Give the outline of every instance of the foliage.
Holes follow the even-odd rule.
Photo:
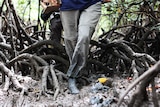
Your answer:
[[[139,9],[140,9],[142,4],[140,2],[145,1],[143,0],[111,0],[111,2],[109,3],[102,4],[102,14],[99,22],[98,29],[98,34],[99,36],[102,32],[101,29],[105,30],[103,31],[108,31],[115,25],[118,18],[123,12],[125,17],[122,18],[119,24],[120,25],[125,25],[130,24],[137,20],[137,17],[138,19],[140,13],[138,13]],[[38,12],[39,8],[38,6],[39,2],[39,0],[12,0],[13,3],[15,7],[17,12],[21,19],[23,19],[25,22],[30,23],[34,21],[37,21],[39,16]],[[158,0],[154,6],[155,10],[157,9],[157,12],[160,6],[160,2]],[[127,9],[128,8],[130,4],[134,3],[138,3],[139,2],[139,4],[138,5],[134,5]],[[145,0],[148,1],[153,2],[153,0]],[[40,6],[40,13],[42,8]],[[2,2],[1,0],[0,3]]]
[[[102,16],[99,24],[100,24],[99,26],[105,30],[103,31],[107,31],[115,25],[117,20],[120,16],[122,14],[126,17],[122,17],[121,21],[120,21],[119,25],[125,25],[130,24],[137,20],[137,19],[142,20],[143,20],[144,17],[139,18],[139,16],[141,13],[139,12],[141,8],[143,1],[148,1],[153,5],[155,6],[153,8],[158,11],[159,11],[160,3],[158,0],[155,5],[153,1],[154,0],[135,0],[137,1],[133,0],[112,0],[112,2],[110,3],[106,3],[102,5]],[[132,4],[136,4],[138,5],[133,5],[130,7],[128,7]],[[101,30],[100,33],[102,33]]]
[[[103,18],[101,19],[102,25],[103,23],[102,28],[104,28],[105,30],[109,30],[109,28],[111,28],[115,23],[122,12],[127,8],[129,7],[127,6],[133,2],[136,2],[133,0],[112,0],[112,2],[110,3],[106,3],[102,5],[102,16]],[[136,16],[138,15],[133,14],[133,11],[138,11],[139,7],[140,6],[136,5],[134,6],[127,12],[125,14],[126,17],[123,17],[123,19],[121,23],[122,24],[126,24],[131,22],[136,19]],[[105,22],[105,26],[104,24]]]
[[[38,0],[26,0],[28,1],[24,0],[13,0],[13,3],[15,7],[18,14],[21,18],[22,19],[27,22],[30,23],[30,20],[32,22],[38,19]]]

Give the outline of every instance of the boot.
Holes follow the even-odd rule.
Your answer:
[[[68,82],[68,86],[71,93],[72,94],[78,94],[79,92],[79,91],[76,85],[76,79],[74,78],[69,78]]]

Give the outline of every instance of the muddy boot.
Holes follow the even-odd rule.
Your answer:
[[[79,92],[79,91],[76,85],[76,79],[74,78],[69,78],[68,82],[68,86],[71,93],[72,94],[78,94]]]

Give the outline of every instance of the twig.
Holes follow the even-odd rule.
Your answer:
[[[47,90],[47,77],[49,73],[49,67],[47,66],[45,66],[43,70],[42,79],[42,93],[44,94]]]
[[[5,78],[5,84],[3,90],[3,91],[7,91],[9,88],[9,84],[10,86],[9,82],[10,84],[10,77],[9,79],[6,75]]]
[[[55,86],[55,91],[54,95],[53,100],[55,100],[57,96],[60,91],[60,87],[58,81],[55,71],[54,67],[52,66],[54,65],[50,65],[50,71],[52,76],[53,82]]]

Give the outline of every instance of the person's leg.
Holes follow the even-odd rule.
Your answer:
[[[59,14],[55,15],[53,19],[50,20],[50,28],[49,26],[51,33],[50,39],[53,40],[54,40],[60,43],[62,34],[62,29],[63,29],[61,21],[60,16]]]
[[[82,12],[80,16],[79,22],[78,33],[77,43],[73,54],[72,61],[76,62],[75,66],[73,66],[75,67],[71,69],[73,70],[70,70],[72,77],[78,77],[76,76],[80,73],[79,72],[83,71],[86,65],[86,62],[89,50],[89,45],[91,37],[93,34],[95,30],[95,28],[99,20],[101,12],[101,3],[99,2],[89,7],[83,11]]]
[[[77,25],[78,27],[79,12],[80,11],[62,11],[60,12],[61,16],[61,21],[63,26],[64,32],[64,36],[65,48],[67,53],[69,57],[70,63],[72,63],[72,57],[76,43],[78,34],[77,31],[78,33],[77,29],[78,31]]]
[[[91,36],[93,33],[96,25],[99,19],[101,11],[101,3],[97,3],[89,7],[83,11],[82,12],[79,20],[79,11],[62,11],[61,14],[61,18],[63,26],[64,32],[65,45],[66,51],[69,57],[70,63],[69,69],[68,70],[67,75],[70,79],[69,80],[69,87],[71,91],[71,93],[75,94],[79,93],[76,86],[75,85],[75,79],[80,71],[85,67],[87,55],[88,55],[88,49]],[[77,31],[77,28],[79,22],[79,27]],[[74,81],[74,82],[72,81],[73,79]],[[70,88],[71,87],[73,88]]]
[[[79,91],[76,85],[76,83],[75,78],[71,76],[72,72],[72,68],[75,68],[76,63],[77,62],[72,60],[73,55],[77,40],[77,34],[78,36],[77,30],[79,15],[79,11],[61,11],[61,19],[64,31],[64,36],[65,48],[67,53],[69,57],[70,64],[67,74],[68,78],[69,76],[68,85],[70,87],[68,87],[72,94],[76,94],[80,92]]]

